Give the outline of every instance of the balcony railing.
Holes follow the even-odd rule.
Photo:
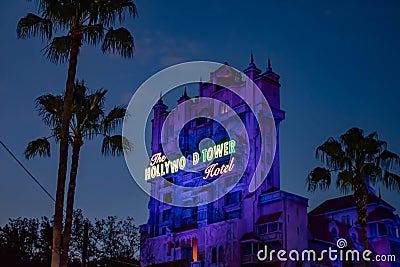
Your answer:
[[[283,232],[279,231],[275,232],[267,233],[264,234],[260,234],[260,238],[267,242],[280,241],[284,240],[283,239]]]

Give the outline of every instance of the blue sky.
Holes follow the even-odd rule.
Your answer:
[[[305,177],[312,168],[318,164],[314,157],[314,148],[331,136],[338,136],[354,125],[369,131],[378,131],[380,138],[388,141],[390,149],[400,153],[399,122],[400,74],[400,37],[398,33],[400,6],[398,1],[229,1],[137,1],[139,17],[124,24],[134,34],[136,46],[135,56],[131,59],[124,59],[111,55],[102,55],[99,48],[86,46],[82,50],[78,64],[78,78],[85,79],[91,89],[108,88],[108,107],[127,103],[137,87],[154,73],[170,65],[190,60],[226,61],[238,69],[247,68],[250,52],[254,52],[256,65],[264,70],[270,56],[273,68],[281,77],[281,91],[282,107],[287,113],[286,121],[281,125],[281,179],[282,189],[308,197],[312,207],[329,197],[337,196],[338,192],[307,194],[305,187]],[[39,39],[17,40],[15,30],[18,19],[34,9],[33,2],[7,0],[3,2],[0,23],[1,43],[0,78],[0,137],[54,195],[57,169],[57,147],[53,146],[51,159],[24,160],[22,154],[29,140],[48,135],[48,131],[34,109],[34,98],[45,93],[59,93],[64,90],[67,65],[53,65],[40,52],[43,45]],[[123,158],[106,158],[100,155],[100,142],[88,142],[83,147],[78,179],[76,206],[91,218],[112,215],[121,217],[132,216],[141,224],[147,219],[147,197],[131,179]],[[4,151],[0,148],[0,224],[4,224],[9,217],[29,217],[52,216],[53,204]],[[385,199],[400,208],[399,194],[381,190]]]

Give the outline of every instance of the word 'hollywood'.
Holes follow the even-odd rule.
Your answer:
[[[183,156],[174,160],[167,160],[167,156],[160,152],[153,155],[150,160],[150,166],[145,169],[145,181],[161,176],[171,173],[175,173],[179,170],[183,170],[186,166],[188,160]],[[214,161],[212,160],[229,155],[235,153],[236,140],[231,140],[226,142],[209,147],[201,150],[201,154],[195,151],[192,155],[192,162],[193,166],[197,165],[201,159],[202,163]],[[234,166],[234,157],[231,157],[229,164],[224,164],[214,163],[210,165],[204,170],[205,176],[203,179],[207,179],[210,177],[214,177],[218,175],[230,172]]]

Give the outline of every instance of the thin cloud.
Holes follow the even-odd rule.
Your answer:
[[[158,64],[162,67],[164,67],[189,60],[192,58],[197,57],[198,53],[202,50],[202,45],[192,40],[173,36],[160,32],[147,32],[141,37],[137,37],[135,57],[137,61],[143,64],[154,63]]]

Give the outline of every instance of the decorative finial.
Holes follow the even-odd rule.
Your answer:
[[[251,53],[251,64],[254,64],[254,58],[252,50]]]
[[[162,100],[162,92],[160,92],[160,96],[159,99]]]
[[[271,62],[269,57],[268,60],[268,68],[271,69]]]
[[[186,97],[187,97],[187,89],[185,85],[184,92],[183,96]]]

